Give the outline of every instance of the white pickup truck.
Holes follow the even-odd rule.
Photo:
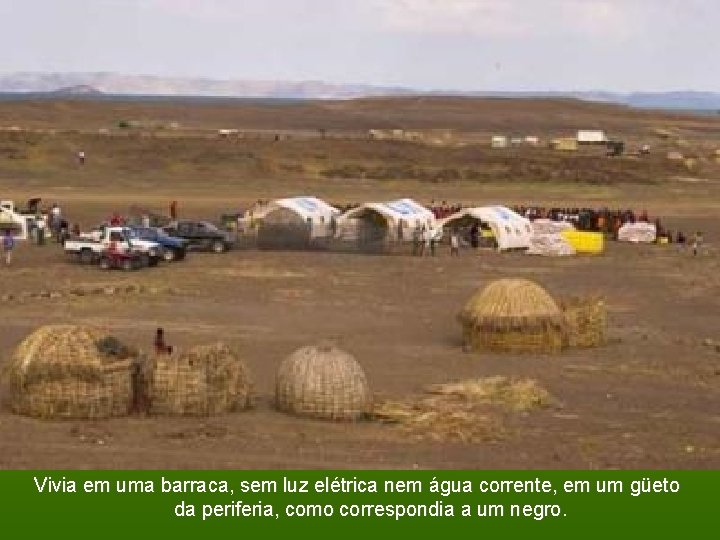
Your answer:
[[[104,226],[87,233],[82,233],[79,237],[71,238],[65,241],[64,247],[66,254],[75,256],[81,263],[93,263],[99,260],[101,255],[107,250],[111,243],[115,242],[117,247],[122,250],[139,252],[143,257],[146,266],[155,266],[162,259],[163,249],[157,242],[136,239],[128,227],[108,227]]]

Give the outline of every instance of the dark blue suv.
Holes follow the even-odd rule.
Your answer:
[[[174,237],[169,235],[160,228],[148,227],[132,227],[131,229],[134,237],[143,240],[152,241],[158,243],[163,249],[163,259],[167,262],[182,260],[186,257],[188,243],[185,239]]]

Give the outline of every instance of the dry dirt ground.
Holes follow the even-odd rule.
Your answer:
[[[716,254],[695,258],[671,247],[610,244],[603,256],[550,259],[486,252],[450,258],[445,249],[435,258],[324,253],[236,251],[224,255],[194,254],[186,261],[131,274],[108,272],[67,262],[57,246],[21,246],[12,269],[1,268],[0,293],[67,292],[73,288],[139,283],[152,290],[142,295],[29,298],[2,303],[1,354],[6,359],[20,339],[40,324],[66,321],[104,325],[133,344],[150,347],[155,326],[164,326],[172,343],[180,347],[223,339],[239,349],[250,367],[256,383],[257,403],[252,411],[208,419],[129,418],[98,422],[42,421],[0,412],[0,467],[218,468],[339,467],[594,468],[715,467],[720,466],[720,352],[703,341],[717,338],[720,315],[720,265]],[[558,406],[526,413],[503,414],[504,435],[481,443],[433,442],[409,439],[395,427],[376,423],[334,424],[293,418],[272,410],[273,376],[280,361],[297,347],[326,338],[333,338],[359,358],[379,399],[407,397],[429,384],[494,375],[534,378],[558,400]],[[463,353],[455,315],[472,292],[491,279],[510,276],[530,277],[558,295],[600,292],[606,296],[610,312],[610,343],[601,349],[569,352],[555,357]],[[118,199],[114,202],[65,201],[69,211],[99,220],[111,206],[133,202]],[[715,218],[678,216],[671,221],[689,230],[702,227],[710,238],[720,235]],[[187,213],[207,216],[213,207],[202,201],[188,204]]]
[[[416,177],[381,179],[328,177],[305,170],[284,174],[246,168],[235,178],[224,154],[188,162],[188,153],[202,156],[209,142],[186,140],[164,146],[158,162],[150,151],[137,155],[143,140],[97,142],[83,171],[71,161],[80,134],[53,135],[39,141],[14,135],[1,139],[0,196],[21,201],[35,195],[60,203],[68,216],[87,227],[135,203],[162,211],[177,198],[183,215],[212,218],[263,197],[308,193],[339,202],[378,200],[399,196],[464,202],[631,206],[661,215],[672,230],[705,231],[710,252],[698,258],[669,246],[608,245],[604,255],[553,259],[481,251],[450,258],[445,248],[435,258],[329,253],[234,251],[225,255],[193,254],[185,261],[127,275],[68,263],[57,246],[20,245],[12,268],[0,267],[0,297],[11,293],[20,299],[0,303],[0,363],[5,362],[18,342],[41,323],[73,322],[103,325],[133,344],[149,349],[156,326],[163,326],[177,348],[224,339],[239,350],[253,373],[257,398],[253,410],[214,418],[128,418],[96,422],[35,420],[0,410],[0,468],[720,468],[720,261],[718,257],[720,186],[714,169],[702,174],[652,166],[625,177],[638,182],[597,183],[547,181],[542,168],[527,173],[521,182],[459,180],[439,183]],[[378,399],[402,399],[430,384],[497,375],[534,378],[555,397],[557,405],[524,413],[498,412],[504,431],[482,442],[414,440],[394,426],[371,422],[337,424],[294,418],[272,410],[275,369],[297,347],[332,338],[358,358]],[[555,295],[603,293],[609,306],[610,340],[605,347],[548,356],[464,354],[456,315],[470,294],[493,279],[514,276],[533,278]],[[568,129],[606,121],[619,129],[633,122],[640,131],[673,122],[692,143],[708,134],[718,138],[718,121],[640,113],[628,119],[624,111],[568,107],[555,103],[539,110],[494,103],[467,119],[467,104],[447,103],[442,116],[413,99],[395,109],[373,110],[371,102],[317,105],[330,123],[363,128],[401,124],[445,127],[482,124],[482,113],[495,110],[495,124]],[[120,116],[177,119],[222,127],[223,109],[166,109],[157,104],[141,106],[54,104],[40,106],[0,104],[0,122],[64,129],[101,127]],[[371,162],[376,147],[328,145],[338,164]],[[144,285],[146,294],[67,296],[77,286],[99,289],[120,284]],[[473,161],[473,155],[411,149],[413,159],[446,166],[456,157]],[[263,110],[235,114],[257,128],[278,126],[283,115]],[[261,149],[266,157],[306,163],[312,147],[307,144],[279,151]],[[402,162],[406,145],[384,147],[383,163]],[[300,110],[280,127],[307,128],[308,111]],[[190,165],[176,170],[173,157]]]

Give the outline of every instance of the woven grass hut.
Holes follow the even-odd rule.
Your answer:
[[[145,373],[145,389],[150,414],[159,415],[190,416],[208,416],[243,410],[250,406],[252,386],[248,367],[226,344],[218,343],[213,345],[197,346],[184,353],[169,355],[158,355],[150,360]]]
[[[531,353],[557,353],[563,348],[565,341],[565,320],[562,312],[553,298],[540,285],[525,279],[502,279],[493,282],[475,294],[468,302],[458,317],[463,329],[464,346],[469,350],[480,351]]]
[[[357,420],[366,416],[371,412],[372,398],[365,373],[360,365],[352,355],[330,344],[304,347],[296,351],[283,361],[278,370],[276,378],[276,405],[279,410],[298,415],[331,420]]]
[[[600,297],[593,296],[589,297],[573,297],[565,299],[561,302],[561,307],[566,324],[566,346],[571,347],[585,348],[601,346],[605,343],[607,332],[607,311],[605,301]]]
[[[98,419],[128,414],[133,403],[133,391],[132,374],[137,353],[121,343],[115,338],[96,328],[71,325],[51,325],[39,328],[20,343],[3,373],[3,379],[7,385],[10,406],[15,413],[42,418],[77,418]]]

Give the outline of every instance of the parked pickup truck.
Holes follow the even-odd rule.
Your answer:
[[[188,241],[182,238],[178,238],[168,235],[163,229],[154,227],[131,227],[133,240],[137,239],[149,241],[157,243],[162,247],[164,260],[168,262],[181,260],[185,258],[188,245]]]
[[[77,257],[81,263],[96,263],[112,242],[115,242],[118,248],[129,252],[139,252],[145,266],[154,266],[163,258],[163,249],[158,243],[134,238],[131,230],[127,227],[107,227],[103,226],[91,232],[82,234],[78,237],[66,240],[64,247],[66,253]]]
[[[229,233],[222,231],[210,222],[202,221],[188,221],[184,220],[175,222],[164,228],[164,231],[171,236],[182,238],[188,241],[188,247],[191,249],[196,249],[212,251],[216,253],[222,253],[228,251],[233,246],[234,241],[232,237]]]

